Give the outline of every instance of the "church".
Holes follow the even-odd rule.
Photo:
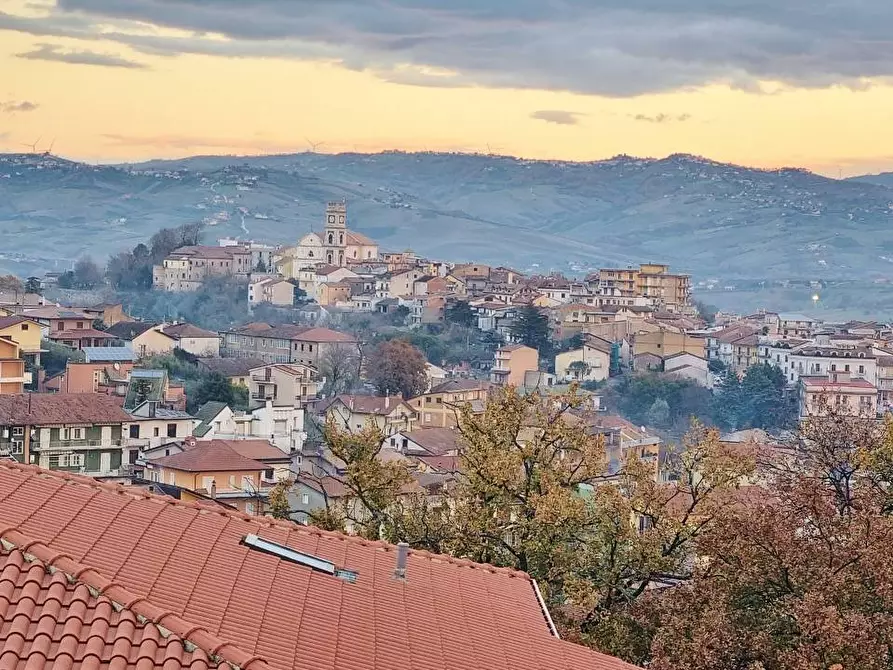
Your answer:
[[[347,218],[346,203],[343,201],[327,203],[325,218],[325,226],[322,232],[311,232],[302,237],[296,246],[283,250],[277,262],[278,270],[286,277],[297,278],[302,269],[324,264],[342,267],[361,262],[378,259],[379,251],[377,243],[364,235],[351,231],[347,227]]]

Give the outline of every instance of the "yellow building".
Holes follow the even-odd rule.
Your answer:
[[[537,371],[539,367],[539,354],[537,350],[520,344],[514,344],[500,347],[495,354],[494,365],[491,369],[491,381],[500,386],[509,386],[520,387],[524,386],[525,374],[530,371]]]
[[[146,461],[147,478],[152,481],[175,486],[227,503],[248,514],[262,515],[265,510],[270,488],[274,485],[272,466],[245,457],[221,441],[199,442],[191,440],[183,452]]]
[[[418,414],[418,428],[454,428],[458,426],[459,412],[468,405],[474,413],[483,413],[492,386],[489,382],[471,379],[455,379],[438,384],[426,393],[406,401]]]
[[[667,330],[659,330],[654,332],[640,332],[635,335],[633,350],[636,357],[646,353],[663,358],[680,353],[689,353],[706,359],[706,342],[705,338],[683,333],[674,332]]]
[[[0,338],[5,338],[14,341],[19,347],[21,356],[32,362],[37,367],[40,363],[41,345],[42,335],[44,327],[36,321],[26,317],[14,315],[0,318]]]
[[[0,395],[19,394],[24,393],[25,384],[30,383],[30,374],[25,373],[25,362],[21,357],[19,345],[11,340],[0,337]]]
[[[637,268],[629,267],[624,269],[608,268],[599,270],[599,287],[602,292],[610,292],[625,297],[645,297],[657,308],[673,312],[684,313],[692,313],[691,284],[690,276],[670,273],[668,265],[652,263],[642,264]]]
[[[584,346],[578,349],[558,354],[555,359],[555,373],[559,382],[567,382],[602,381],[609,377],[612,351],[612,343],[594,335],[585,335],[584,340]]]

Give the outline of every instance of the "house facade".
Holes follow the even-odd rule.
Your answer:
[[[494,364],[491,370],[491,382],[500,386],[508,386],[523,387],[525,379],[525,374],[529,371],[536,371],[539,367],[539,355],[537,350],[520,344],[510,344],[497,349],[494,356]]]

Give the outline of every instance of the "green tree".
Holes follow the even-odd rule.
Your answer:
[[[406,340],[390,340],[381,343],[374,348],[369,356],[366,367],[369,380],[375,387],[378,393],[382,395],[400,393],[405,398],[413,397],[427,388],[426,368],[427,362],[423,353]]]
[[[248,393],[246,388],[233,386],[226,377],[219,373],[213,372],[203,379],[195,389],[190,398],[190,403],[195,409],[210,401],[224,402],[233,409],[243,404],[242,392]]]
[[[41,281],[39,278],[31,276],[27,278],[24,286],[24,290],[29,293],[42,294]]]
[[[515,340],[525,345],[536,349],[544,355],[550,348],[550,331],[548,319],[538,307],[527,305],[518,310],[515,320],[511,327],[511,334]]]
[[[254,269],[255,272],[260,273],[267,273],[267,266],[262,257],[260,257]]]
[[[68,361],[77,362],[84,362],[85,358],[83,352],[61,345],[49,340],[41,340],[41,347],[42,351],[41,358],[41,365],[49,376],[63,372],[66,368]]]
[[[668,402],[662,398],[657,398],[651,406],[646,414],[646,418],[648,425],[661,428],[669,426],[670,421],[670,410]]]
[[[388,315],[389,317],[389,321],[394,325],[400,327],[407,325],[407,320],[411,313],[411,310],[406,305],[400,305]]]
[[[467,301],[459,300],[447,308],[444,315],[446,322],[462,326],[468,328],[473,328],[477,327],[477,316]]]

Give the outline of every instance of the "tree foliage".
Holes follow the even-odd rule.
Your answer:
[[[366,366],[366,373],[369,380],[374,386],[379,394],[383,395],[401,393],[405,399],[419,394],[427,388],[426,366],[427,362],[423,353],[406,340],[389,340],[380,343],[370,353]]]
[[[477,325],[477,317],[475,313],[468,302],[460,300],[449,306],[445,311],[444,317],[446,322],[469,328],[475,328]]]
[[[651,420],[650,411],[658,400],[662,400],[667,404],[668,416],[662,427],[672,427],[679,435],[685,431],[693,418],[705,422],[709,422],[712,396],[709,390],[690,380],[666,377],[655,371],[624,376],[606,399],[623,415],[638,425],[654,425]]]
[[[232,385],[226,377],[214,371],[202,379],[188,396],[190,407],[194,410],[211,401],[223,402],[235,409],[246,409],[248,388]]]
[[[566,636],[629,657],[648,657],[649,630],[633,616],[632,606],[650,593],[649,587],[670,580],[684,581],[692,578],[691,550],[696,539],[711,526],[727,492],[750,467],[750,461],[725,452],[716,433],[696,426],[684,448],[667,454],[664,465],[673,475],[673,484],[658,484],[654,463],[631,458],[620,476],[607,477],[604,442],[587,428],[580,395],[574,390],[562,396],[519,395],[513,388],[499,391],[480,415],[464,407],[459,421],[461,474],[438,495],[426,495],[413,486],[405,462],[378,458],[385,437],[371,426],[358,433],[342,433],[330,425],[326,432],[327,447],[347,465],[336,477],[348,494],[310,515],[314,522],[335,529],[349,528],[366,536],[407,542],[414,547],[526,571],[539,582]]]
[[[518,310],[515,320],[511,327],[511,334],[514,339],[524,345],[534,348],[543,353],[549,350],[551,346],[549,322],[547,316],[538,308],[532,305],[526,305]]]
[[[753,428],[770,429],[785,429],[793,427],[797,416],[797,399],[787,388],[784,372],[776,367],[765,363],[749,367],[740,381],[733,371],[725,371],[721,373],[722,385],[715,397],[713,415],[716,424],[727,430],[737,430]]]
[[[285,479],[278,482],[270,492],[268,500],[268,513],[276,519],[287,520],[291,518],[291,512],[289,500],[289,493],[294,483],[291,479]]]
[[[137,244],[131,251],[123,251],[109,258],[106,268],[106,278],[113,287],[120,290],[146,291],[152,288],[153,278],[153,265],[160,264],[166,256],[179,247],[200,244],[203,225],[199,223],[181,225],[177,228],[164,228],[155,233],[150,239],[148,244]]]
[[[662,670],[684,667],[694,670],[717,670],[729,668],[764,668],[768,670],[805,670],[809,668],[851,668],[889,670],[893,663],[893,575],[889,559],[893,546],[893,520],[889,515],[890,457],[893,452],[893,427],[868,420],[834,416],[808,420],[786,460],[766,463],[760,487],[734,505],[698,540],[699,564],[691,583],[653,599],[649,617],[653,635],[651,668]]]
[[[319,358],[319,375],[325,381],[321,390],[323,397],[330,397],[351,391],[356,385],[359,379],[359,371],[360,363],[357,348],[351,344],[336,344],[326,348]]]

